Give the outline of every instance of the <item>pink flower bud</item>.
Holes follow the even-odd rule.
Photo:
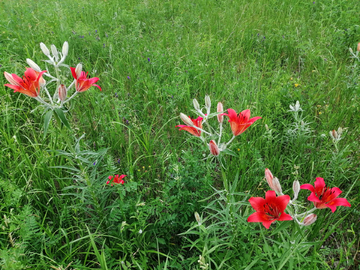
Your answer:
[[[62,85],[59,85],[58,90],[58,94],[59,98],[61,101],[65,101],[67,94],[67,90],[65,85],[64,84],[60,84]]]
[[[217,156],[218,156],[220,152],[218,147],[214,141],[212,139],[209,143],[209,148],[212,155]]]
[[[317,219],[317,215],[312,213],[305,217],[302,223],[304,226],[308,226],[314,223]]]
[[[357,47],[357,51],[360,51],[360,43],[358,43]]]
[[[272,181],[273,185],[273,189],[278,195],[282,195],[282,189],[279,181],[278,178],[274,177]]]
[[[217,111],[219,114],[217,116],[218,122],[221,123],[222,123],[224,118],[222,114],[221,114],[223,111],[223,104],[220,102],[218,102],[217,107]]]
[[[329,133],[333,140],[337,140],[338,139],[338,135],[337,131],[333,130],[329,132]]]
[[[271,172],[267,167],[265,170],[265,177],[268,184],[271,189],[274,190],[273,182],[273,178],[274,178]]]

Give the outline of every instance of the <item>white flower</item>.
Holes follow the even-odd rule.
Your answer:
[[[144,233],[143,232],[140,228],[139,233],[140,234]]]
[[[303,111],[300,106],[299,100],[298,102],[297,100],[295,105],[293,105],[293,104],[288,107],[290,107],[290,111],[298,112],[299,111]]]

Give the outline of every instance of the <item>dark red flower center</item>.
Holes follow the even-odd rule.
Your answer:
[[[280,217],[281,213],[278,208],[276,204],[266,202],[263,206],[264,210],[264,213],[269,217],[269,221],[270,220],[278,219]]]
[[[325,186],[322,190],[319,190],[316,192],[319,199],[320,200],[326,202],[326,201],[330,201],[332,200],[331,198],[332,194],[333,194],[336,192],[331,189],[333,188],[329,188]]]

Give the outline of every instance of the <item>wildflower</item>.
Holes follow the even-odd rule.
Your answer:
[[[42,77],[42,74],[46,72],[47,71],[44,71],[38,72],[31,68],[27,68],[24,74],[23,78],[21,78],[15,74],[10,74],[4,71],[4,75],[6,79],[11,83],[9,84],[5,84],[5,86],[7,86],[12,89],[14,89],[14,92],[19,92],[34,98],[38,97],[40,93],[40,88],[44,83],[45,85],[45,81]]]
[[[43,53],[47,56],[51,55],[50,54],[50,51],[49,50],[45,44],[41,42],[40,45],[40,47]]]
[[[128,75],[127,78],[128,79],[130,80],[130,77]]]
[[[124,182],[123,178],[127,176],[125,175],[120,175],[122,176],[116,175],[114,176],[116,177],[110,176],[107,178],[110,180],[105,183],[108,184],[109,184],[112,179],[112,183],[111,186],[113,186],[113,182],[115,184],[124,184]]]
[[[207,94],[205,97],[205,105],[207,112],[208,116],[210,114],[211,104],[211,100],[209,96]]]
[[[298,87],[300,85],[298,84],[294,84],[295,87]]]
[[[69,54],[68,53],[69,46],[67,41],[66,41],[63,43],[62,52],[63,57],[65,57]]]
[[[150,58],[148,58],[148,62],[150,62]]]
[[[293,187],[294,197],[293,201],[295,201],[297,199],[300,189],[300,184],[298,180],[295,180],[293,183]]]
[[[58,52],[56,47],[53,43],[50,47],[52,53],[56,62],[58,62],[59,58]]]
[[[273,182],[273,178],[274,178],[271,172],[267,167],[265,170],[265,177],[268,184],[271,189],[274,190]]]
[[[360,51],[360,41],[357,45],[357,51]]]
[[[41,68],[33,61],[31,59],[27,58],[26,61],[32,69],[36,71],[37,72],[41,72]]]
[[[295,105],[289,105],[290,109],[290,111],[295,111],[293,112],[302,111],[302,109],[301,109],[299,101],[298,102],[297,100]]]
[[[300,188],[310,190],[311,192],[310,197],[309,195],[308,200],[313,202],[315,207],[319,209],[330,208],[332,212],[335,212],[337,206],[342,206],[351,207],[351,204],[344,198],[337,198],[342,192],[338,187],[329,188],[326,186],[323,178],[317,177],[314,186],[307,184],[301,185]]]
[[[245,110],[240,113],[236,114],[235,110],[231,109],[228,109],[228,114],[224,113],[220,115],[225,115],[229,117],[229,121],[234,136],[237,136],[243,133],[247,128],[253,124],[256,120],[261,119],[261,117],[254,117],[250,119],[250,111],[249,109]]]
[[[209,143],[209,148],[212,155],[217,156],[218,156],[220,152],[218,147],[214,141],[212,139]]]
[[[307,226],[308,226],[314,223],[317,219],[317,215],[313,213],[305,217],[302,223],[302,225]]]
[[[261,222],[265,228],[269,229],[270,225],[277,220],[281,221],[290,220],[294,219],[289,215],[284,212],[288,203],[289,203],[290,199],[289,195],[284,195],[276,197],[275,191],[267,191],[265,195],[265,199],[261,197],[250,197],[249,201],[251,205],[255,210],[256,212],[250,215],[247,220],[249,222]]]
[[[197,100],[195,99],[193,99],[193,104],[194,108],[196,111],[200,110],[200,106]]]
[[[218,102],[217,107],[217,112],[219,113],[223,112],[223,104],[220,102]],[[224,118],[222,114],[218,114],[217,117],[219,123],[222,123]]]
[[[277,193],[275,194],[282,195],[282,190],[281,185],[278,178],[274,177],[272,182],[273,186],[273,190]]]
[[[65,85],[64,84],[60,84],[62,85],[59,85],[58,90],[58,94],[59,98],[61,101],[65,101],[67,94],[67,90]]]
[[[340,140],[341,140],[341,136],[343,132],[343,130],[340,126],[337,131],[335,130],[330,131],[329,133],[334,142],[336,142]]]
[[[184,130],[187,131],[193,135],[197,137],[200,137],[201,133],[201,130],[196,129],[198,128],[203,129],[202,128],[202,122],[203,118],[201,117],[196,118],[198,119],[191,119],[189,116],[188,119],[190,119],[191,123],[189,121],[185,121],[186,118],[182,117],[180,118],[186,123],[184,124],[188,124],[188,126],[186,125],[178,125],[175,127],[180,127],[179,131],[180,130]],[[180,116],[182,116],[181,114]],[[197,128],[195,128],[196,126]],[[193,125],[190,125],[191,124]]]
[[[199,212],[195,212],[194,214],[195,218],[198,223],[198,225],[201,225],[202,221],[200,215],[197,213]]]
[[[75,85],[76,91],[79,92],[83,92],[87,90],[92,86],[95,86],[102,90],[100,86],[95,84],[99,79],[98,77],[87,79],[88,71],[87,73],[83,72],[85,71],[77,72],[76,68],[70,67],[72,74],[73,78],[76,80]],[[80,72],[80,76],[79,74]]]

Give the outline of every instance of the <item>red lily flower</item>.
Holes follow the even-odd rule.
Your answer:
[[[313,202],[315,207],[319,209],[330,208],[332,212],[335,212],[337,206],[342,206],[351,207],[351,204],[344,198],[337,198],[342,192],[338,187],[329,188],[326,186],[323,178],[317,177],[313,187],[311,184],[305,184],[300,186],[301,189],[306,189],[312,191],[308,199],[308,200]]]
[[[267,191],[265,195],[265,199],[261,197],[250,197],[249,201],[251,205],[256,211],[256,212],[250,215],[247,220],[249,222],[261,222],[265,228],[269,229],[270,225],[277,220],[281,221],[290,220],[294,219],[288,214],[284,212],[290,200],[290,195],[284,195],[276,197],[275,191]]]
[[[187,131],[193,135],[197,137],[200,137],[201,133],[201,131],[193,127],[184,125],[178,125],[174,127],[180,127],[179,131],[180,130],[183,130]],[[190,117],[189,117],[193,124],[195,126],[202,129],[202,122],[203,118],[199,116],[197,119],[193,119]]]
[[[237,136],[244,132],[247,128],[253,124],[256,120],[261,119],[261,117],[256,117],[249,119],[250,117],[250,110],[248,109],[241,112],[237,114],[234,110],[230,108],[230,109],[227,110],[229,114],[224,113],[219,115],[225,115],[229,117],[229,121],[234,136]]]
[[[7,86],[12,89],[14,89],[14,92],[19,92],[31,97],[35,98],[39,96],[40,92],[40,88],[45,82],[46,81],[42,78],[42,74],[46,72],[46,71],[37,72],[31,68],[27,68],[24,74],[23,78],[21,78],[15,74],[10,74],[4,71],[4,75],[6,79],[11,83],[9,84],[5,84],[5,86]]]
[[[115,178],[113,176],[109,176],[108,178],[110,180],[106,182],[106,184],[109,184],[111,179],[112,181],[113,177],[114,179],[112,182],[111,186],[113,186],[113,182],[115,184],[124,184],[124,182],[123,178],[127,176],[125,175],[120,175],[122,176],[116,175],[115,174]]]
[[[81,71],[81,75],[78,77],[75,71],[75,68],[71,67],[70,67],[72,74],[73,78],[76,80],[75,84],[75,88],[77,92],[83,92],[87,90],[92,86],[95,86],[102,90],[100,86],[95,84],[99,79],[98,77],[90,78],[89,79],[87,78],[88,72]]]

